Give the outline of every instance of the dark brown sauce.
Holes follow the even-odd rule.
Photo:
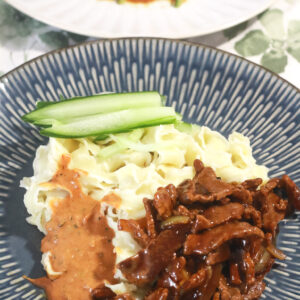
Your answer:
[[[116,257],[112,241],[114,237],[114,231],[109,227],[105,216],[101,215],[99,202],[84,194],[81,189],[79,179],[79,173],[74,170],[68,169],[68,165],[70,160],[69,156],[64,155],[61,160],[59,168],[57,172],[50,181],[67,189],[70,194],[64,199],[53,203],[52,207],[53,213],[50,221],[46,224],[47,234],[42,241],[41,248],[43,253],[51,251],[50,261],[55,272],[62,272],[64,273],[53,280],[47,277],[35,279],[28,279],[34,284],[44,289],[49,300],[62,300],[66,299],[79,300],[92,299],[91,292],[92,290],[102,284],[104,280],[115,283],[114,274]],[[113,196],[114,194],[105,199],[116,204],[120,202],[119,198]]]
[[[101,202],[104,202],[117,209],[119,208],[122,201],[122,199],[117,194],[111,193],[106,195],[101,199]]]

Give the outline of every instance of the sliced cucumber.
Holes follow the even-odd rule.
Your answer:
[[[36,109],[40,109],[45,107],[48,106],[55,104],[57,102],[52,102],[38,101],[36,104]]]
[[[23,116],[22,119],[25,121],[44,126],[51,125],[54,120],[62,121],[74,118],[110,112],[143,107],[157,107],[161,106],[164,99],[158,92],[135,92],[133,93],[129,93],[103,94],[86,97],[74,98],[57,102],[39,102],[37,105],[37,109]]]
[[[146,107],[144,108],[139,108],[123,110],[114,112],[78,118],[71,120],[67,123],[58,123],[60,122],[53,123],[52,127],[44,128],[40,131],[40,133],[47,136],[67,138],[71,137],[75,138],[91,136],[97,136],[112,133],[116,133],[137,128],[153,126],[157,125],[174,123],[178,120],[178,116],[172,107]]]
[[[40,127],[50,127],[55,123],[63,123],[60,121],[58,121],[54,119],[40,119],[42,120],[37,120],[33,122],[30,122],[33,124]]]

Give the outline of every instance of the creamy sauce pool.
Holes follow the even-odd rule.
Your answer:
[[[49,300],[81,300],[92,299],[91,293],[92,289],[102,285],[104,280],[115,283],[114,275],[116,256],[112,242],[114,235],[114,231],[109,227],[105,216],[100,213],[100,203],[82,192],[79,180],[80,174],[74,170],[68,169],[68,165],[70,161],[70,156],[63,155],[57,172],[50,182],[60,186],[69,191],[69,195],[65,199],[56,201],[52,206],[52,216],[50,221],[46,225],[47,234],[42,241],[41,246],[42,253],[51,252],[50,260],[54,271],[64,273],[53,280],[46,277],[35,279],[30,279],[31,282],[45,290]],[[111,194],[104,199],[105,202],[112,202],[114,207],[118,206],[121,200],[118,196]]]

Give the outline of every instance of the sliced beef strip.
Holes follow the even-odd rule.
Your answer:
[[[205,168],[203,162],[201,160],[197,159],[193,161],[195,162],[193,164],[195,172],[197,174],[198,174]]]
[[[137,285],[141,285],[152,282],[165,267],[169,264],[173,257],[174,252],[180,248],[181,248],[185,240],[185,236],[189,229],[189,227],[184,226],[175,229],[162,231],[157,237],[151,240],[147,247],[140,251],[134,256],[128,258],[118,264],[118,267],[122,272],[126,279],[133,283]]]
[[[146,225],[147,233],[150,238],[155,238],[157,235],[156,225],[155,221],[156,215],[155,209],[153,205],[152,200],[145,198],[143,200],[144,206],[146,213]]]
[[[167,288],[169,291],[169,298],[176,300],[180,300],[181,288],[182,283],[186,281],[189,275],[185,269],[186,263],[186,259],[182,256],[180,257],[175,257],[169,264],[161,274],[157,282],[156,288]]]
[[[258,228],[253,226],[246,222],[241,222],[236,221],[223,224],[208,230],[200,234],[189,234],[184,245],[184,254],[187,255],[195,254],[202,255],[206,255],[213,250],[217,249],[219,247],[224,243],[232,239],[249,237],[255,235],[264,238],[264,233]]]
[[[253,201],[253,198],[252,193],[241,186],[239,186],[231,193],[230,198],[234,201],[236,201],[243,204],[252,205]]]
[[[179,201],[184,204],[187,204],[195,202],[205,203],[209,203],[220,200],[231,194],[235,187],[234,185],[224,182],[217,178],[215,173],[212,168],[208,167],[202,167],[204,168],[197,167],[199,171],[196,170],[196,176],[191,180],[186,180],[181,184],[177,187],[178,197]],[[194,166],[198,164],[197,160],[195,160]]]
[[[188,300],[192,299],[207,300],[240,300],[254,300],[260,296],[265,286],[262,280],[274,262],[273,256],[280,259],[284,258],[284,254],[274,247],[274,236],[278,223],[284,216],[288,208],[299,204],[299,189],[287,176],[280,179],[272,179],[259,188],[262,182],[261,178],[248,180],[240,184],[236,183],[225,183],[216,177],[212,169],[204,167],[202,162],[195,160],[194,165],[196,176],[191,180],[186,180],[176,189],[171,185],[158,189],[154,200],[145,199],[144,203],[146,211],[146,226],[139,227],[134,224],[130,234],[140,237],[140,228],[147,232],[148,241],[142,250],[136,255],[120,263],[119,267],[128,281],[141,286],[147,285],[149,289],[147,300]]]
[[[279,222],[284,219],[285,215],[285,210],[278,210],[278,206],[280,205],[281,198],[274,193],[270,191],[267,195],[263,190],[259,195],[260,199],[260,201],[262,204],[261,210],[262,218],[262,226],[265,231],[272,233],[273,237],[275,237],[277,231],[277,227]]]
[[[183,205],[179,205],[174,211],[173,209],[173,214],[175,215],[179,215],[186,216],[193,220],[194,220],[199,212],[203,213],[203,210],[192,210]]]
[[[243,216],[244,209],[243,205],[242,205],[238,203],[231,203],[221,206],[213,206],[204,211],[204,215],[207,219],[211,220],[214,224],[220,224],[228,221],[232,219],[239,219]]]
[[[288,197],[289,201],[295,209],[300,210],[300,190],[295,183],[291,179],[288,175],[283,175],[282,180],[281,178],[280,185],[286,190]]]
[[[220,206],[214,206],[210,207],[204,211],[203,216],[210,221],[211,225],[210,227],[213,227],[220,224],[233,220],[237,220],[241,219],[244,212],[244,207],[242,204],[233,202]]]
[[[249,252],[244,251],[243,254],[242,262],[240,263],[240,267],[244,273],[245,281],[245,285],[246,283],[247,287],[253,285],[255,282],[255,266],[253,260],[252,260]]]
[[[229,245],[226,243],[222,245],[214,251],[210,252],[207,256],[205,261],[207,265],[215,265],[223,262],[228,260],[230,258],[231,252]]]
[[[256,281],[249,289],[247,293],[242,295],[243,299],[246,300],[255,300],[259,298],[262,294],[265,288],[266,284],[262,281],[256,280]]]
[[[201,279],[201,284],[199,280],[199,284],[201,285],[184,293],[183,294],[181,299],[188,300],[192,300],[196,299],[203,300],[211,300],[217,288],[219,280],[221,275],[222,270],[222,266],[223,265],[219,264],[214,266],[209,266],[205,268],[206,274],[206,278],[202,281]]]
[[[184,281],[185,279],[186,281],[186,272],[185,268],[186,264],[186,260],[182,255],[181,257],[177,257],[166,267],[165,271],[174,282],[179,283]]]
[[[265,193],[269,193],[273,191],[279,184],[280,183],[280,179],[276,178],[273,178],[269,180],[266,184],[261,187],[260,191],[263,191]]]
[[[159,289],[154,290],[151,294],[146,297],[145,300],[166,300],[168,299],[168,295],[169,293],[168,289],[161,288],[157,288]]]
[[[153,203],[159,215],[160,216],[164,219],[165,219],[171,216],[172,214],[173,209],[176,203],[177,196],[177,192],[175,186],[172,184],[170,184],[165,187],[161,187],[157,189],[157,191],[154,196]]]
[[[210,267],[204,267],[202,268],[201,268],[195,273],[191,275],[187,281],[186,280],[182,286],[182,290],[185,292],[188,292],[195,289],[200,288],[201,286],[205,281],[208,276],[208,272],[212,270],[208,269]]]
[[[210,207],[204,211],[203,215],[197,215],[192,230],[193,233],[196,233],[205,229],[211,228],[223,223],[233,220],[237,220],[241,219],[244,212],[244,207],[241,203],[230,203],[223,205],[218,205]]]
[[[132,237],[136,240],[141,247],[147,247],[145,246],[149,243],[150,239],[138,222],[139,221],[134,220],[130,220],[120,219],[118,225],[118,230],[125,231],[131,233]]]
[[[262,184],[263,180],[260,178],[254,178],[256,179],[245,180],[241,185],[247,190],[252,191],[256,191],[261,184]]]
[[[157,283],[157,288],[164,288],[168,289],[168,299],[177,300],[181,299],[180,298],[181,292],[180,286],[177,283],[173,282],[171,278],[165,273],[159,277],[159,281]]]
[[[264,241],[260,238],[256,236],[253,236],[248,238],[248,249],[251,257],[255,264],[256,263],[259,261],[262,254],[262,250],[263,252],[265,248],[264,249],[263,243]]]
[[[223,300],[242,300],[242,296],[240,291],[239,288],[230,286],[230,285],[224,275],[221,275],[218,288],[220,293],[220,299]]]
[[[229,265],[229,276],[230,282],[234,285],[238,285],[242,284],[242,281],[239,270],[239,266],[237,262],[231,261]]]
[[[92,294],[92,298],[96,300],[101,300],[114,299],[114,298],[116,295],[111,289],[107,287],[103,284],[97,288],[93,289]]]
[[[185,268],[186,264],[186,259],[182,256],[180,257],[175,257],[169,264],[161,274],[157,282],[156,287],[159,288],[167,288],[169,292],[169,299],[175,300],[179,300],[181,295],[181,287],[184,282],[188,279],[189,275]]]
[[[220,300],[220,292],[215,292],[213,296],[212,300]]]
[[[255,300],[259,298],[263,292],[265,288],[265,283],[260,280],[255,281],[255,283],[250,287],[246,293],[241,293],[238,287],[231,286],[228,282],[224,275],[222,275],[220,280],[219,283],[219,287],[218,287],[220,295],[217,299],[224,300]]]
[[[254,196],[254,207],[261,212],[262,223],[262,227],[266,232],[270,232],[275,237],[279,221],[280,222],[285,217],[288,203],[288,200],[283,199],[274,192],[278,189],[280,185],[280,179],[275,178],[270,180],[257,191]]]
[[[257,210],[252,206],[247,205],[245,208],[243,216],[243,218],[248,220],[252,220],[253,224],[254,225],[260,228],[262,227],[262,219],[260,211]]]
[[[213,222],[212,222],[204,216],[202,215],[197,215],[195,220],[193,224],[192,231],[192,233],[196,233],[200,231],[202,231],[209,228],[213,227]]]
[[[219,281],[221,276],[223,266],[221,265],[223,264],[218,264],[214,266],[213,265],[211,271],[212,269],[211,275],[209,279],[203,287],[201,291],[202,292],[202,296],[201,300],[210,300],[214,294],[218,286]]]

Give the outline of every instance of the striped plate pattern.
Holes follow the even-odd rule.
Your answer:
[[[23,203],[23,190],[18,187],[21,177],[32,175],[32,162],[36,148],[47,140],[39,135],[35,128],[21,121],[20,116],[34,108],[36,100],[57,101],[61,95],[65,97],[79,96],[108,91],[120,92],[127,91],[157,90],[168,97],[168,105],[172,105],[183,114],[185,120],[208,126],[226,136],[234,130],[241,132],[250,138],[256,159],[270,168],[270,176],[279,176],[287,172],[299,186],[300,182],[299,163],[300,159],[299,118],[300,94],[297,89],[277,76],[247,61],[229,54],[203,46],[161,39],[125,39],[121,40],[98,41],[54,52],[41,57],[18,68],[0,79],[0,116],[1,120],[0,139],[0,299],[42,299],[42,291],[35,288],[22,278],[23,274],[35,277],[41,275],[40,254],[39,248],[41,236],[36,229],[26,223],[26,213]],[[287,259],[283,262],[278,262],[267,278],[268,285],[263,297],[267,299],[300,299],[300,215],[297,213],[282,223],[278,241],[279,248],[287,254]]]
[[[9,4],[32,17],[49,24],[66,30],[89,36],[93,36],[103,38],[138,36],[174,38],[182,38],[202,35],[221,30],[240,23],[258,14],[270,6],[275,0],[253,0],[249,1],[237,0],[187,0],[178,8],[171,7],[170,0],[158,0],[147,5],[126,3],[122,5],[118,5],[115,0],[39,0],[4,0]]]

